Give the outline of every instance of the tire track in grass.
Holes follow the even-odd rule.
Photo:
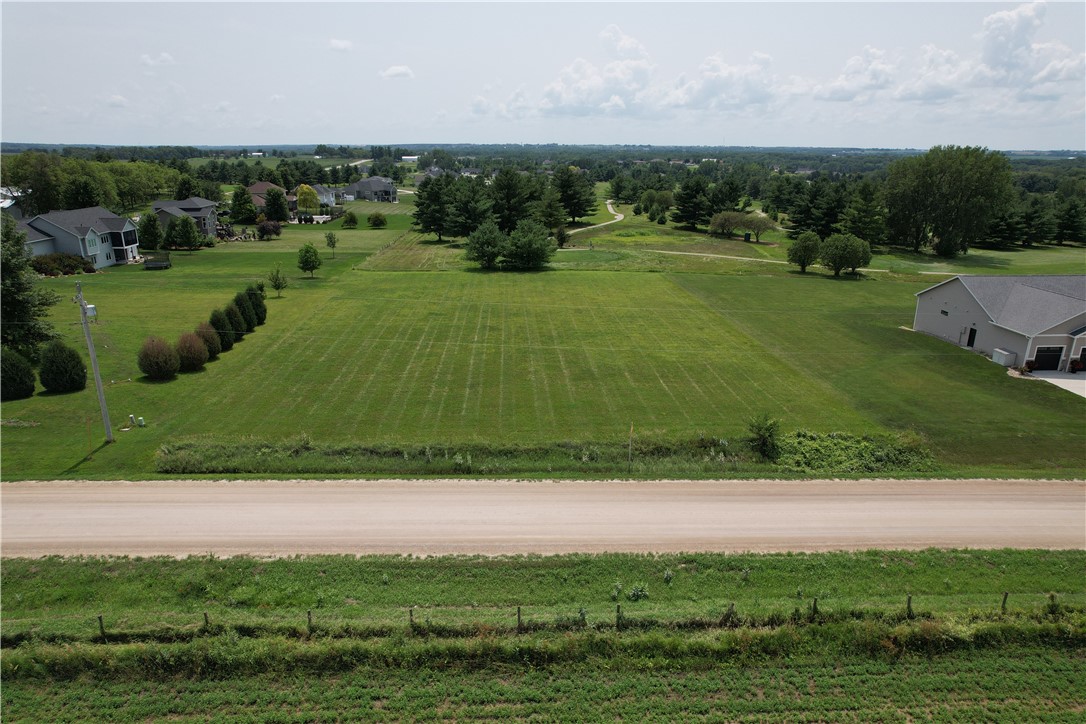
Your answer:
[[[535,430],[538,435],[546,435],[543,427],[545,419],[550,430],[555,428],[555,416],[550,393],[550,387],[545,360],[545,354],[542,350],[535,317],[537,312],[524,304],[522,311],[525,326],[527,343],[525,353],[529,362],[529,377],[532,381],[533,405],[535,412]]]
[[[431,330],[434,323],[433,317],[429,317],[412,351],[409,359],[404,363],[402,373],[381,419],[381,424],[387,429],[399,431],[405,413],[409,406],[408,401],[416,387],[421,371],[422,365],[417,362],[420,352],[425,346],[424,357],[429,354],[434,344],[434,335]],[[392,420],[388,420],[388,413],[394,410],[395,416]],[[440,300],[435,303],[440,305]]]
[[[620,416],[616,407],[612,400],[614,396],[608,394],[610,387],[602,377],[594,356],[598,349],[585,347],[583,351],[588,367],[592,374],[593,380],[592,388],[598,396],[602,392],[603,402],[607,409],[609,419],[613,421],[619,421]],[[593,322],[596,330],[602,330],[606,328],[600,322],[598,307],[592,306],[588,308],[591,313]],[[608,347],[607,353],[612,359],[615,353],[615,349],[610,337],[607,336]]]
[[[370,390],[377,381],[386,379],[383,373],[386,368],[391,366],[388,362],[389,356],[395,354],[395,346],[391,344],[380,344],[380,335],[391,326],[399,316],[387,307],[371,304],[372,318],[380,318],[379,325],[373,325],[381,330],[377,338],[360,339],[360,342],[369,342],[367,353],[359,361],[359,366],[368,371],[362,384],[357,387],[353,399],[353,408],[357,411],[353,428],[357,430],[364,427],[364,423],[373,421],[373,400]]]
[[[456,366],[456,350],[461,348],[466,325],[462,322],[462,318],[467,310],[469,302],[457,301],[450,304],[455,308],[451,323],[457,331],[456,341],[446,337],[441,355],[433,372],[423,413],[432,422],[432,426],[436,431],[444,426],[442,417],[446,400],[452,387]],[[436,396],[437,398],[436,411],[432,407]],[[443,305],[442,312],[451,305]],[[446,324],[445,331],[449,329]]]
[[[564,384],[562,386],[565,392],[565,396],[571,410],[575,408],[575,402],[573,394],[573,376],[567,364],[564,356],[562,347],[556,346],[555,351],[562,374]],[[556,340],[560,337],[557,328],[556,330],[554,315],[547,315],[551,333],[551,339]]]
[[[703,363],[706,368],[716,379],[721,386],[726,389],[733,399],[746,408],[747,412],[753,414],[754,411],[746,397],[739,395],[728,381],[717,369],[712,362],[706,360]]]

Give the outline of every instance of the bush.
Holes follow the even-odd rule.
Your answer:
[[[209,350],[201,337],[194,333],[190,332],[181,335],[178,341],[176,350],[181,372],[194,372],[202,369],[210,357]]]
[[[513,269],[526,270],[537,269],[546,264],[555,250],[555,245],[548,237],[547,229],[538,223],[530,219],[524,219],[519,222],[510,236],[503,255],[503,265]]]
[[[246,333],[246,323],[241,313],[236,304],[231,303],[224,309],[224,313],[233,331],[234,343],[238,342],[242,340]]]
[[[265,323],[267,315],[267,309],[265,301],[265,293],[263,287],[263,282],[255,284],[251,284],[247,287],[245,292],[248,296],[251,305],[256,316],[256,322],[258,326]]]
[[[73,392],[83,390],[86,386],[87,370],[78,352],[72,348],[59,341],[54,341],[46,346],[42,354],[39,375],[40,382],[46,391],[57,393]]]
[[[748,428],[750,435],[746,440],[752,450],[765,460],[772,462],[777,460],[780,455],[779,432],[779,421],[771,418],[768,414],[763,414],[749,421]]]
[[[222,351],[221,341],[219,335],[209,322],[203,322],[196,328],[195,333],[203,342],[208,353],[208,360],[215,360]]]
[[[265,240],[272,237],[279,237],[281,234],[281,224],[277,221],[263,221],[257,225],[257,235],[260,240]]]
[[[218,336],[220,341],[220,352],[226,352],[232,349],[234,342],[234,330],[224,311],[220,310],[216,310],[211,313],[209,321],[210,326],[214,329]]]
[[[238,308],[245,325],[244,332],[249,333],[254,331],[257,324],[257,316],[250,300],[249,295],[245,292],[238,292],[235,296],[233,302]]]
[[[180,362],[178,352],[162,338],[151,336],[145,340],[138,354],[138,368],[151,380],[168,380],[175,377],[180,367]]]
[[[0,354],[0,401],[8,401],[28,398],[33,395],[35,387],[34,372],[29,362],[21,355],[13,350],[5,348]]]
[[[368,223],[371,228],[378,229],[386,227],[388,222],[386,216],[381,212],[377,211],[370,214],[367,218]]]
[[[358,223],[357,215],[352,211],[346,211],[343,215],[342,229],[353,229],[357,227]]]
[[[96,271],[93,262],[76,255],[64,253],[52,253],[44,255],[31,257],[30,264],[34,271],[45,276],[52,276],[69,275],[83,273],[92,273]]]
[[[465,259],[478,262],[482,268],[489,269],[496,267],[499,259],[506,249],[508,239],[493,220],[487,220],[468,236]]]

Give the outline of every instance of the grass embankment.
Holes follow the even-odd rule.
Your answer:
[[[723,718],[867,715],[913,715],[1066,716],[1083,700],[1086,640],[1086,593],[1081,582],[1086,553],[1079,551],[929,551],[746,555],[701,554],[658,556],[621,555],[489,558],[313,557],[283,560],[236,559],[4,559],[3,654],[5,719],[101,718],[273,714],[283,706],[303,706],[307,716],[336,708],[372,718],[490,715],[596,718],[627,710],[650,718],[710,711]],[[104,615],[106,643],[99,636],[97,614]],[[145,693],[132,702],[124,694],[138,690]],[[1006,611],[1000,610],[1004,590],[1010,593]],[[905,594],[913,595],[910,618]]]

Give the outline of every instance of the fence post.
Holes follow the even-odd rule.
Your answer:
[[[914,615],[912,605],[912,598],[911,594],[907,594],[907,618],[910,619],[914,618]]]
[[[522,632],[522,619],[521,608],[519,605],[517,608],[517,631],[518,633]]]
[[[1006,614],[1007,607],[1007,603],[1009,592],[1004,591],[1003,594],[1001,606],[1001,613]]]
[[[104,627],[103,616],[98,614],[97,619],[99,626],[100,634],[103,642],[107,642],[106,632]]]
[[[816,596],[813,600],[812,609],[812,617],[817,617],[819,613],[818,610],[818,599]]]
[[[204,624],[205,629],[211,628],[210,627],[209,616],[206,610],[203,614]]]
[[[616,609],[616,630],[621,630],[622,626],[622,621],[621,604],[617,604]]]
[[[312,615],[312,611],[308,609],[307,614],[307,629],[309,634],[312,634],[313,630]]]

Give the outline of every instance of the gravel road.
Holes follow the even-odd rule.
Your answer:
[[[615,482],[430,480],[426,481],[282,481],[21,482],[0,484],[2,556],[104,554],[181,556],[195,554],[278,556],[315,553],[500,554],[623,551],[646,552],[709,551],[803,551],[941,547],[1086,549],[1086,484],[1077,482],[1019,481],[623,481]]]

